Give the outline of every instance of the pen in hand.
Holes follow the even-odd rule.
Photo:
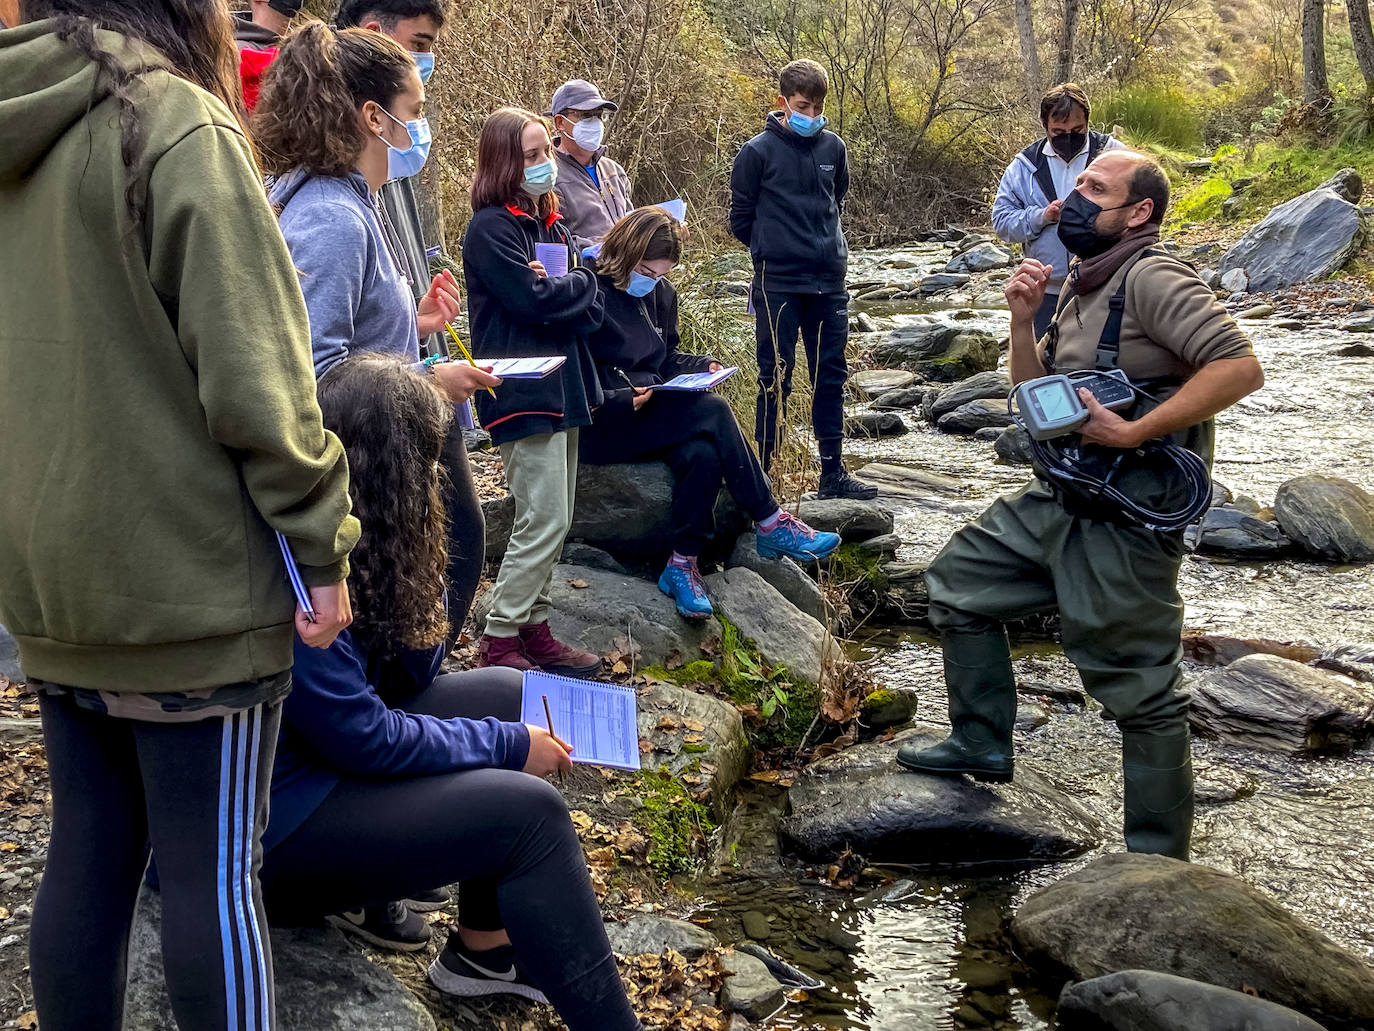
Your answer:
[[[474,368],[478,367],[469,351],[458,336],[452,325],[446,322],[445,327],[460,353],[467,362]],[[494,397],[496,396],[494,390],[490,387],[486,387],[487,392]]]
[[[552,724],[551,712],[547,696],[543,694],[542,699],[545,711],[547,727],[550,735],[554,740],[558,744],[566,749],[566,744],[557,737]],[[561,784],[565,783],[565,776],[561,767],[558,771],[559,780]]]

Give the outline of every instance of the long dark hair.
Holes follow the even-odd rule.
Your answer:
[[[348,460],[353,511],[361,523],[361,536],[350,557],[349,587],[354,619],[349,633],[373,650],[388,652],[400,645],[409,648],[433,647],[447,636],[449,625],[442,603],[447,556],[446,514],[441,495],[440,456],[453,409],[432,385],[394,358],[366,354],[352,357],[333,367],[321,380],[317,392],[325,426],[341,438]]]
[[[524,149],[521,142],[524,128],[534,121],[542,124],[553,135],[548,122],[539,116],[526,110],[508,107],[499,109],[486,118],[481,128],[477,146],[476,165],[470,191],[470,201],[474,212],[489,206],[516,206],[545,220],[559,209],[556,191],[551,191],[535,200],[521,185],[524,179]]]
[[[169,61],[176,74],[220,99],[243,127],[244,111],[232,25],[226,0],[19,0],[24,22],[54,18],[56,35],[94,62],[120,105],[121,158],[128,180],[124,199],[136,228],[142,225],[145,209],[144,185],[136,171],[146,141],[138,107],[148,99],[134,88],[144,69],[137,65],[129,69],[97,40],[96,29],[107,30],[156,49]]]
[[[311,20],[290,34],[264,76],[260,96],[251,119],[253,134],[266,172],[280,175],[298,166],[316,175],[343,176],[353,169],[368,140],[358,122],[358,109],[369,99],[387,110],[416,73],[414,61],[397,42],[380,33],[350,27],[336,33],[319,21]]]

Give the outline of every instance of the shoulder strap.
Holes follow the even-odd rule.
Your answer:
[[[1090,130],[1088,144],[1088,163],[1090,164],[1095,158],[1105,148],[1108,141],[1112,137],[1108,134]]]
[[[1048,138],[1042,138],[1026,148],[1020,156],[1033,166],[1033,179],[1041,188],[1048,200],[1052,202],[1058,198],[1052,175],[1043,149]]]
[[[1118,288],[1109,300],[1109,311],[1097,348],[1096,367],[1102,371],[1118,368],[1120,350],[1119,343],[1128,283],[1132,273],[1143,259],[1162,257],[1187,265],[1187,263],[1175,258],[1162,248],[1150,247],[1142,251],[1130,262]]]

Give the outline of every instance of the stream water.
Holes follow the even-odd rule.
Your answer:
[[[720,864],[699,882],[709,927],[727,943],[760,937],[773,952],[826,981],[823,989],[797,995],[775,1022],[778,1027],[922,1031],[955,1028],[1052,1028],[1055,985],[1039,982],[1015,957],[1004,935],[1004,922],[1029,893],[1091,859],[1009,872],[935,874],[892,869],[893,883],[866,895],[823,887],[801,864],[779,855],[775,826],[786,805],[784,789],[750,782],[725,831]],[[1348,757],[1296,760],[1197,740],[1198,809],[1193,858],[1242,876],[1343,944],[1374,963],[1374,751]],[[1283,480],[1308,472],[1339,476],[1374,490],[1374,359],[1337,357],[1336,346],[1347,339],[1330,324],[1287,330],[1265,319],[1244,323],[1266,370],[1266,388],[1219,416],[1214,477],[1233,491],[1269,505]],[[1188,629],[1317,644],[1374,640],[1374,566],[1337,567],[1301,561],[1245,562],[1191,554],[1180,577]],[[900,559],[928,560],[973,512],[1028,479],[1026,469],[998,465],[989,443],[945,435],[910,417],[907,436],[848,443],[854,466],[875,460],[939,473],[963,483],[966,504],[945,512],[889,499],[904,544]],[[1116,728],[1091,707],[1044,702],[1026,706],[1017,734],[1018,764],[1041,773],[1113,828],[1120,826],[1120,746]],[[905,629],[869,627],[859,633],[851,651],[881,682],[917,691],[920,722],[947,726],[938,644]],[[975,292],[930,303],[884,302],[857,306],[882,330],[931,312],[1004,335],[1009,319],[996,305],[995,284],[982,283]],[[853,255],[850,281],[904,284],[943,267],[948,248],[925,246]],[[1057,649],[1042,642],[1017,650],[1017,680],[1077,687],[1077,675]],[[1110,832],[1105,850],[1122,849],[1118,829]]]

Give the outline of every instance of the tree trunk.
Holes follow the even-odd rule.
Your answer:
[[[1031,0],[1015,0],[1015,14],[1021,49],[1024,82],[1028,98],[1033,101],[1038,101],[1042,91],[1042,75],[1033,24]]]
[[[1371,26],[1370,8],[1368,0],[1347,0],[1347,6],[1353,46],[1358,65],[1365,80],[1367,95],[1374,97],[1374,30]]]
[[[1310,105],[1319,105],[1327,103],[1330,97],[1324,48],[1324,0],[1303,0],[1301,26],[1303,65],[1303,103]]]
[[[1077,25],[1080,9],[1080,0],[1065,0],[1064,9],[1064,17],[1059,44],[1056,72],[1056,83],[1069,82],[1072,77],[1073,59]]]

